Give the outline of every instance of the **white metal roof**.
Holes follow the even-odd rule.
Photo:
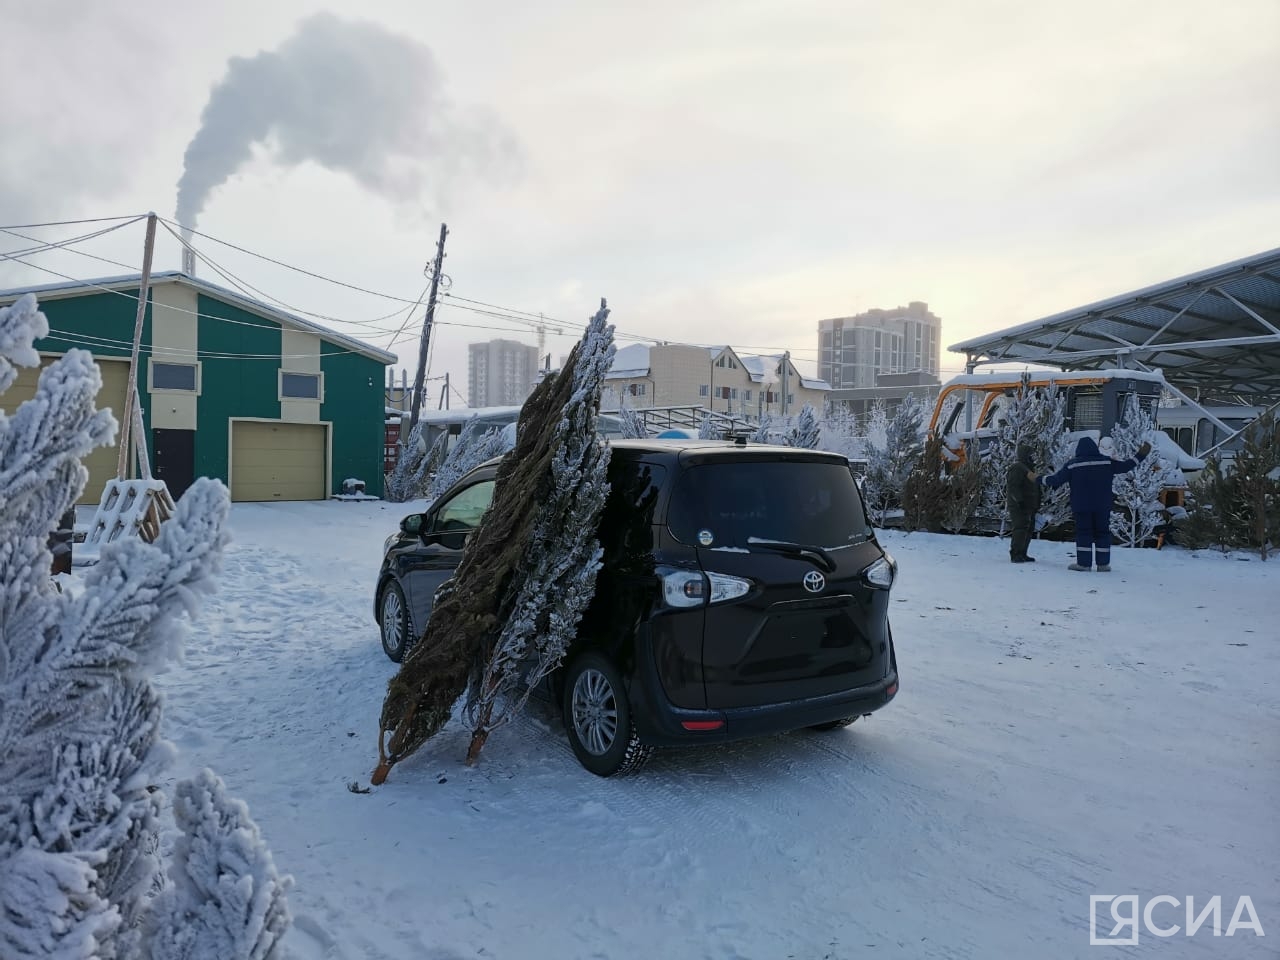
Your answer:
[[[1203,398],[1220,397],[1238,400],[1265,398],[1280,399],[1280,248],[952,345],[950,351],[967,354],[972,363],[1022,361],[1071,369],[1094,369],[1120,366],[1142,370],[1162,369],[1169,383],[1199,390]]]

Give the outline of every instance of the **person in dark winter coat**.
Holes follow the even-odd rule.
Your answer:
[[[1022,443],[1017,446],[1017,459],[1008,467],[1006,499],[1011,525],[1010,556],[1013,563],[1035,562],[1027,553],[1034,525],[1035,517],[1041,502],[1041,489],[1035,478],[1032,446]]]
[[[1054,474],[1039,478],[1040,483],[1055,489],[1065,483],[1070,483],[1070,499],[1076,531],[1077,559],[1068,569],[1076,571],[1089,571],[1096,559],[1098,572],[1110,572],[1110,517],[1113,500],[1112,477],[1133,470],[1150,453],[1151,444],[1144,442],[1133,459],[1114,460],[1101,453],[1096,442],[1087,436],[1079,440],[1075,456]]]

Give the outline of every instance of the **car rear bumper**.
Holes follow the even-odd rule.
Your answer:
[[[656,746],[681,746],[704,742],[717,743],[776,734],[850,717],[869,714],[889,703],[896,695],[898,687],[896,657],[892,657],[888,675],[876,682],[821,696],[765,705],[719,710],[703,710],[680,708],[670,703],[663,691],[651,657],[639,657],[630,695],[637,732],[644,743]]]

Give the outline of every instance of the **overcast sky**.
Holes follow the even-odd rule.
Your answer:
[[[455,295],[558,318],[574,335],[604,295],[620,332],[660,339],[791,349],[804,370],[813,370],[818,320],[923,299],[943,320],[943,345],[1280,246],[1280,1],[1237,0],[1228,8],[1203,2],[914,2],[682,0],[605,4],[573,0],[452,4],[366,0],[359,5],[257,0],[205,3],[0,0],[7,80],[1,86],[0,225],[145,212],[174,217],[187,148],[201,130],[189,192],[202,195],[198,229],[290,263],[398,297],[417,298],[442,219],[450,225],[446,269]],[[404,305],[342,290],[197,240],[222,267],[288,305],[367,323]],[[464,325],[515,326],[450,306],[440,309],[431,369],[466,394],[466,342],[511,334]],[[139,265],[142,229],[139,224],[81,248]],[[31,261],[80,279],[125,271],[80,256],[44,255]],[[339,329],[385,347],[403,316]],[[56,281],[57,276],[0,263],[2,285]],[[408,367],[415,361],[420,309],[395,349]],[[178,244],[164,236],[156,269],[179,267]],[[547,341],[556,361],[573,343],[568,334]],[[33,236],[69,236],[85,227],[33,231]],[[0,251],[31,245],[0,234]],[[944,353],[943,369],[958,369],[962,358]]]

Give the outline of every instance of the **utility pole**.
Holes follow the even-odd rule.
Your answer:
[[[788,413],[788,398],[789,376],[790,356],[789,351],[785,351],[782,359],[781,382],[782,395],[780,399],[782,415],[785,419]]]
[[[157,216],[153,212],[148,215],[144,246],[144,255],[139,287],[138,302],[132,346],[127,391],[125,399],[125,408],[120,419],[120,431],[117,479],[126,480],[129,463],[130,429],[135,422],[140,423],[140,415],[135,419],[135,410],[138,406],[137,372],[140,348],[140,344],[150,289],[150,278],[153,258]],[[134,442],[145,442],[139,427],[137,436],[133,438]]]
[[[436,304],[437,294],[444,256],[444,247],[447,234],[447,225],[442,222],[432,273],[427,309],[421,335],[419,357],[413,392],[409,428],[411,432],[416,425],[419,418],[428,354],[430,335]]]

